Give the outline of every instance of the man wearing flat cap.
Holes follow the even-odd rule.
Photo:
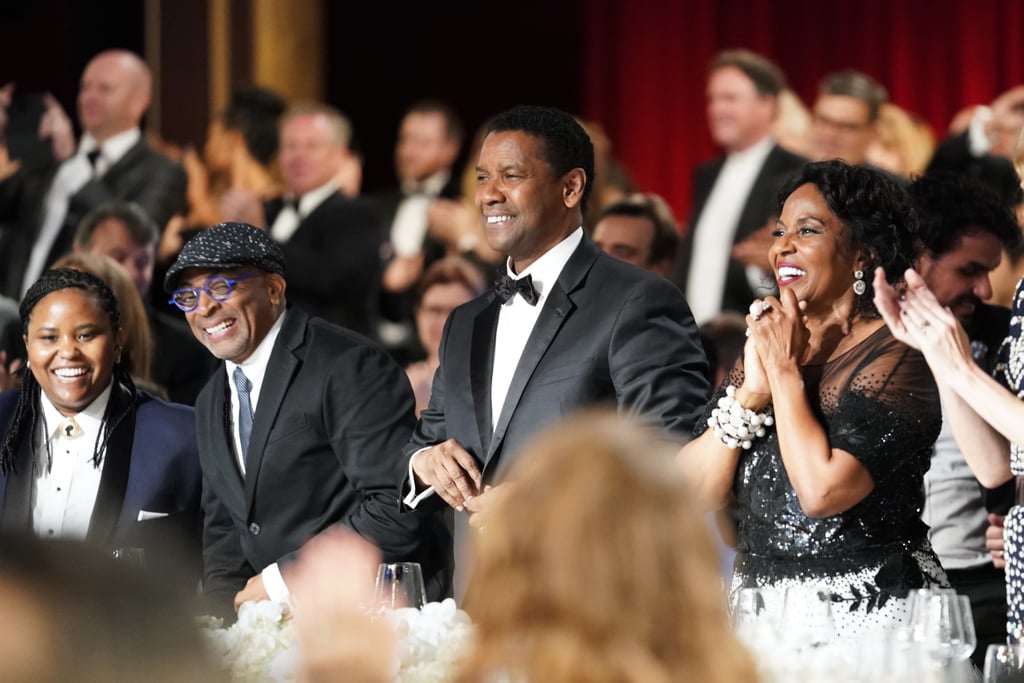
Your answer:
[[[335,524],[345,524],[379,546],[386,560],[422,562],[430,598],[438,599],[449,591],[450,538],[440,515],[425,514],[408,518],[397,510],[396,474],[405,466],[399,455],[415,424],[413,394],[403,371],[385,352],[360,335],[286,306],[285,262],[282,252],[266,232],[245,223],[224,223],[205,230],[188,242],[166,275],[165,285],[173,303],[183,310],[195,337],[224,362],[206,385],[196,402],[197,432],[203,477],[205,592],[222,611],[232,599],[236,610],[242,602],[268,598],[287,603],[289,566],[303,542]]]

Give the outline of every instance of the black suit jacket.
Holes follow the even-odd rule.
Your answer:
[[[807,162],[805,158],[790,152],[776,144],[772,148],[755,180],[749,195],[743,201],[743,208],[733,236],[733,244],[738,243],[763,226],[777,214],[777,190],[786,176]],[[725,162],[725,155],[697,167],[694,176],[693,201],[688,230],[683,242],[672,278],[685,293],[692,259],[701,257],[692,253],[697,223]],[[750,303],[755,296],[747,279],[743,263],[730,258],[721,305],[722,310],[732,310],[746,313]],[[730,226],[722,226],[721,230],[729,230]],[[688,296],[696,296],[694,292],[688,292]]]
[[[195,435],[195,417],[190,407],[166,403],[140,392],[134,397],[127,387],[115,383],[111,399],[113,415],[126,415],[115,423],[105,454],[99,489],[86,540],[107,551],[119,547],[142,547],[147,568],[178,579],[180,587],[194,592],[201,568],[200,547],[201,529],[200,506],[201,480]],[[32,437],[26,429],[17,447],[16,471],[7,476],[0,474],[0,519],[5,530],[17,534],[32,530],[31,494],[32,486]],[[6,433],[12,419],[19,391],[0,393],[0,424]],[[139,520],[141,511],[152,513],[149,519]]]
[[[664,279],[601,253],[585,235],[551,290],[517,366],[501,413],[492,434],[490,383],[493,365],[494,341],[500,302],[491,291],[454,310],[448,319],[440,348],[440,366],[435,375],[431,398],[405,451],[406,461],[416,450],[454,438],[479,462],[485,483],[499,483],[526,443],[538,430],[584,407],[602,405],[617,407],[621,413],[637,416],[664,430],[681,444],[701,414],[709,394],[707,364],[697,329],[679,289]],[[462,559],[468,537],[467,513],[455,512],[456,557]],[[432,495],[421,506],[444,507],[443,499]],[[457,585],[464,587],[465,572],[457,566]],[[409,489],[405,468],[402,488]]]
[[[223,363],[200,394],[195,407],[203,481],[205,593],[226,605],[247,580],[272,563],[289,563],[306,540],[335,524],[345,524],[376,544],[388,561],[421,561],[431,597],[437,599],[450,591],[450,537],[439,514],[424,512],[413,516],[401,514],[396,505],[398,472],[406,465],[399,457],[414,424],[414,397],[404,372],[383,351],[360,336],[290,307],[271,355],[256,408],[244,480],[237,465],[229,430],[227,374]]]
[[[310,315],[319,317],[372,338],[376,336],[377,298],[381,276],[380,242],[381,218],[376,208],[370,201],[359,198],[349,198],[336,191],[305,217],[289,240],[281,246],[287,262],[287,296],[289,301]],[[268,230],[284,206],[281,198],[266,203],[265,208]]]
[[[92,179],[71,197],[63,225],[49,253],[47,265],[69,252],[78,223],[92,209],[110,200],[126,200],[138,203],[162,230],[172,216],[185,208],[186,176],[181,166],[151,148],[143,138],[100,177]],[[57,169],[53,167],[42,173],[21,170],[0,184],[0,224],[4,228],[0,238],[0,292],[15,298],[20,298],[20,287],[33,245],[45,215],[45,198]]]

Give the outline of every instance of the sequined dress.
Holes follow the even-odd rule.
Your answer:
[[[1004,533],[1006,566],[1005,571],[1007,594],[1007,632],[1012,640],[1024,642],[1024,507],[1020,503],[1021,484],[1024,480],[1024,444],[1012,443],[1010,451],[1011,472],[1018,478],[1018,504],[1013,506],[1006,517]],[[1012,307],[1009,333],[1000,350],[995,371],[996,379],[1020,398],[1024,400],[1024,331],[1021,326],[1024,321],[1024,278],[1017,285]]]
[[[786,473],[774,427],[740,456],[733,487],[738,509],[738,551],[731,588],[758,587],[764,595],[766,618],[778,621],[786,586],[822,586],[830,596],[837,635],[853,637],[907,622],[907,596],[909,589],[949,584],[927,540],[927,528],[919,518],[924,501],[923,477],[929,466],[932,446],[942,425],[937,389],[923,356],[895,340],[884,325],[853,348],[825,364],[803,367],[804,384],[811,404],[828,435],[832,447],[850,452],[869,471],[875,486],[870,494],[850,509],[827,518],[811,518],[804,513]],[[744,374],[739,363],[725,382],[740,386]],[[705,419],[725,389],[720,388],[707,408]],[[694,431],[698,435],[708,428],[705,420]]]

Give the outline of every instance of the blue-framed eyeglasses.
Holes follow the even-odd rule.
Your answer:
[[[206,292],[209,297],[215,301],[222,302],[227,300],[233,292],[237,282],[256,274],[256,271],[249,271],[232,278],[226,278],[222,276],[215,276],[208,279],[203,286],[197,288],[185,287],[177,289],[172,295],[168,303],[176,306],[184,312],[190,312],[198,308],[199,296],[200,292]]]

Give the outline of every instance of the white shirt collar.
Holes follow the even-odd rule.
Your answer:
[[[112,381],[102,393],[80,412],[72,416],[81,429],[83,434],[94,440],[98,437],[100,428],[112,391]],[[49,399],[44,392],[40,391],[40,401],[47,430],[46,439],[53,439],[61,437],[59,426],[66,418],[57,409]]]
[[[297,210],[300,217],[304,218],[310,214],[321,204],[338,189],[337,182],[333,178],[321,186],[304,194],[299,200]],[[289,193],[289,197],[294,200],[294,194]]]
[[[732,152],[728,153],[727,158],[730,162],[749,163],[754,164],[756,161],[759,165],[766,158],[775,144],[774,139],[770,134],[745,150]]]
[[[261,386],[273,348],[277,338],[282,328],[287,311],[283,310],[264,338],[249,357],[239,364],[225,359],[226,370],[229,378],[233,377],[235,367],[241,367],[243,372],[252,384],[256,393]],[[254,398],[253,404],[254,408],[257,401]]]
[[[565,265],[583,239],[583,229],[581,225],[564,239],[542,255],[521,273],[517,274],[511,268],[511,258],[506,260],[506,266],[507,274],[513,279],[518,279],[527,275],[531,275],[533,284],[541,300],[545,299],[552,285],[557,279]]]
[[[405,179],[401,181],[401,185],[402,193],[406,195],[419,194],[423,194],[432,197],[438,197],[449,180],[451,176],[449,170],[445,169],[431,175],[422,181],[418,181],[410,179]]]
[[[99,147],[102,157],[111,165],[116,164],[141,138],[141,131],[137,128],[133,128],[117,134],[109,138],[100,146],[89,132],[83,134],[78,149],[77,156],[84,156]]]

